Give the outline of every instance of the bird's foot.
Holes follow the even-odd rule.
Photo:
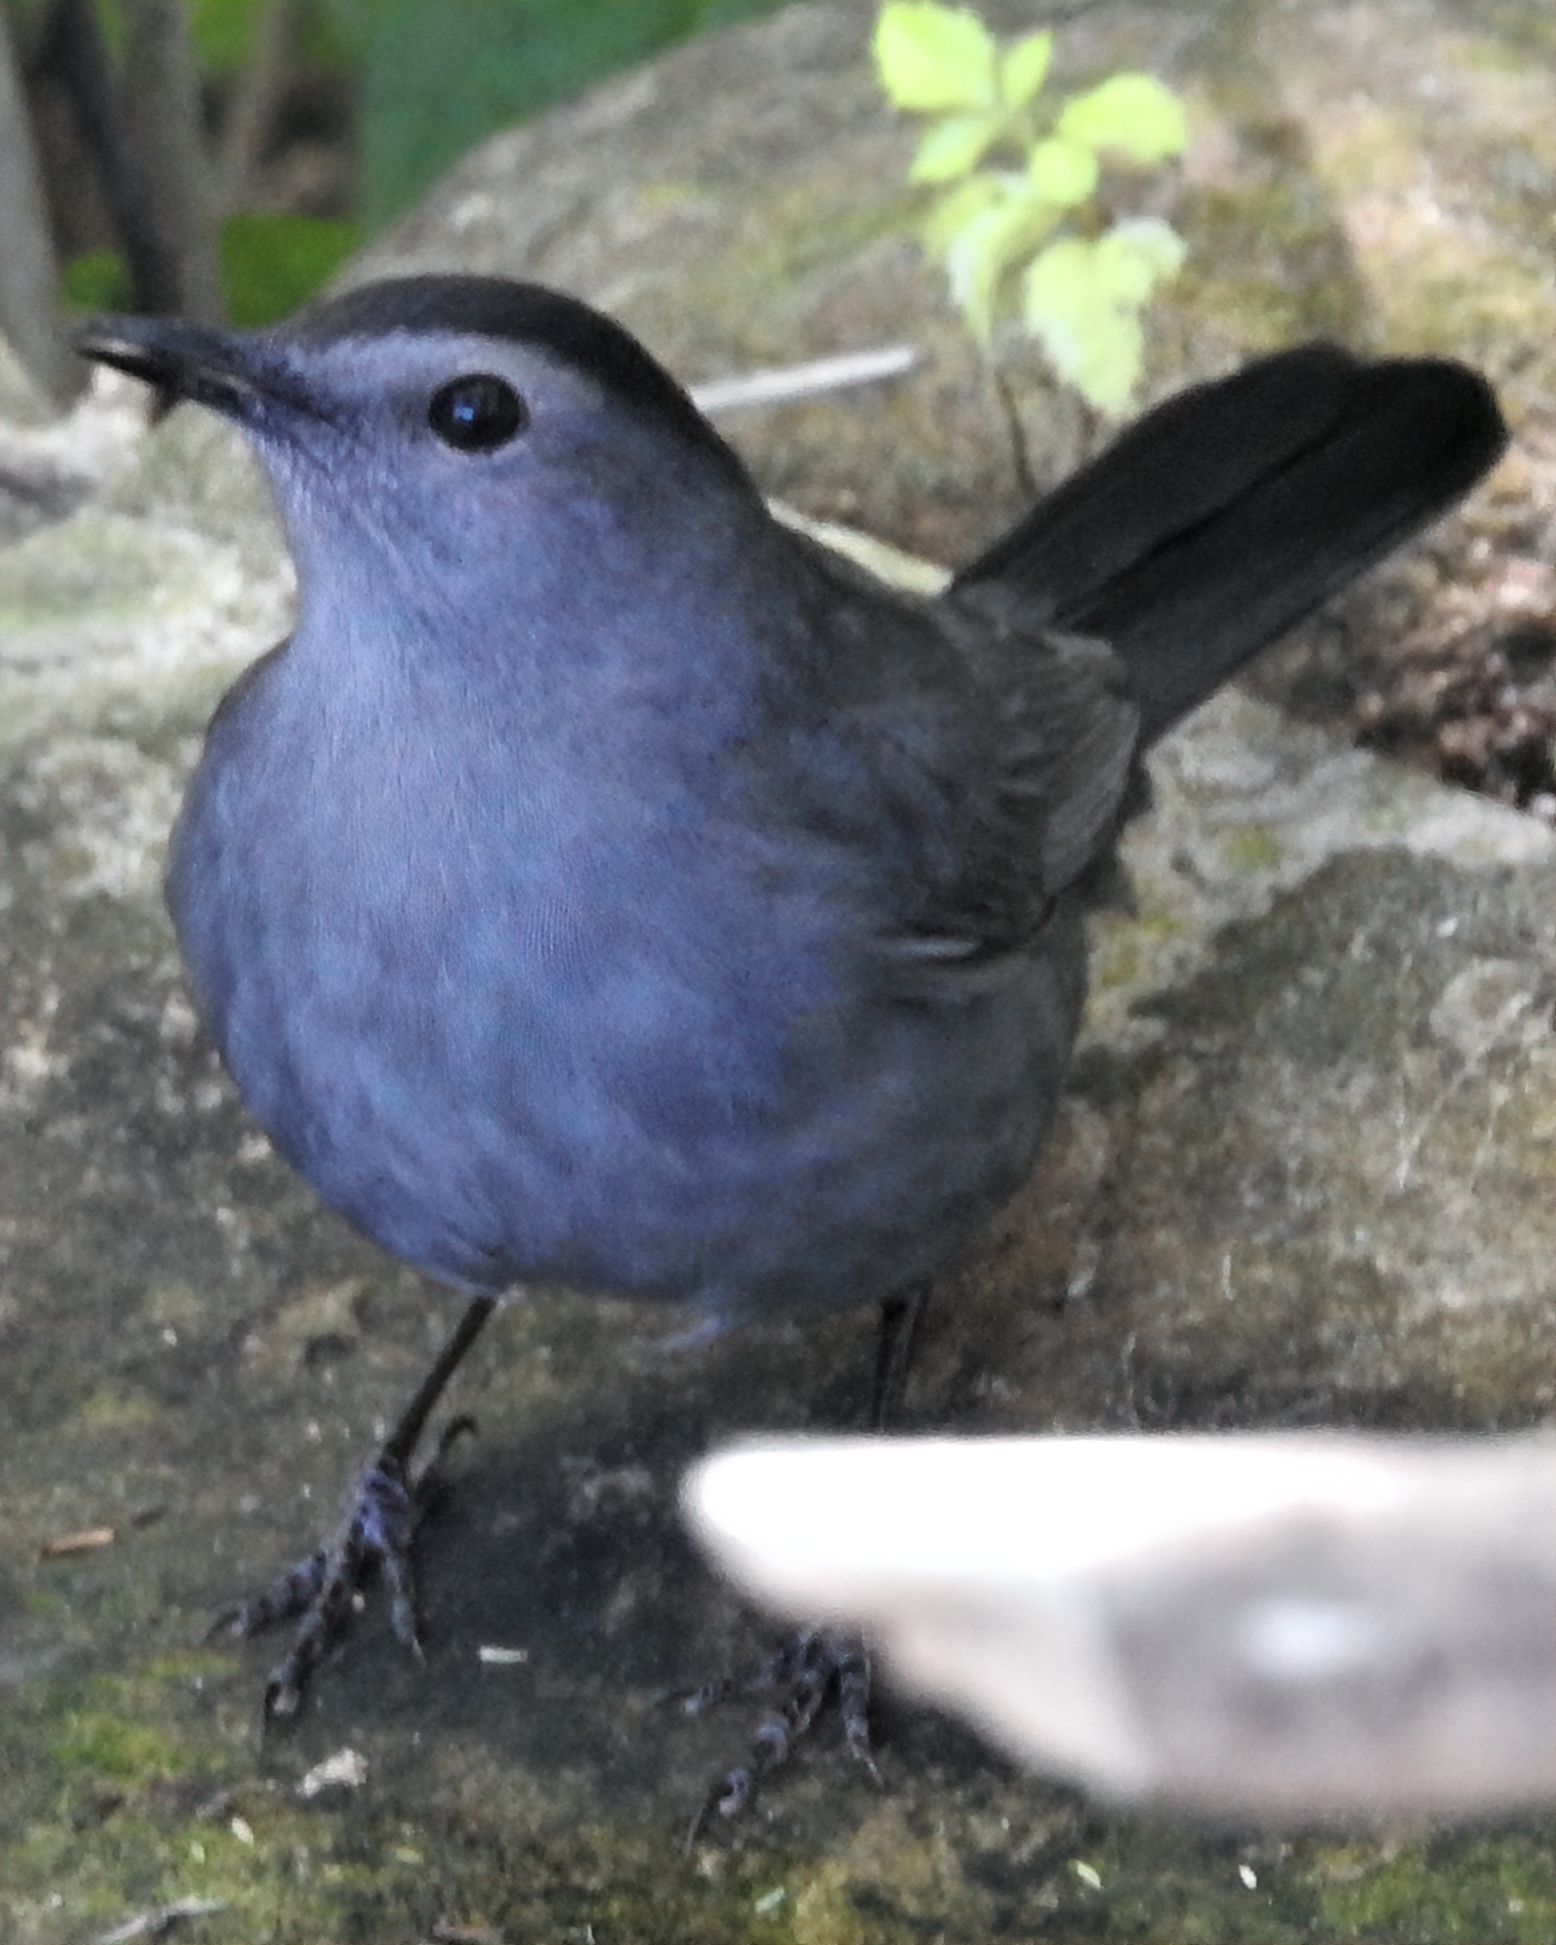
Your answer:
[[[268,1675],[263,1700],[264,1722],[295,1715],[312,1674],[341,1642],[364,1603],[365,1588],[376,1575],[388,1588],[392,1631],[413,1655],[422,1658],[410,1551],[418,1528],[441,1483],[441,1466],[454,1441],[475,1426],[469,1417],[458,1417],[444,1431],[433,1456],[419,1473],[411,1474],[407,1462],[386,1446],[361,1475],[345,1517],[333,1537],[284,1571],[268,1588],[221,1611],[207,1635],[247,1639],[294,1620],[299,1622],[290,1648]]]
[[[713,1813],[731,1820],[746,1811],[761,1780],[788,1761],[795,1747],[830,1703],[837,1709],[849,1749],[879,1785],[881,1779],[871,1752],[868,1713],[871,1674],[868,1654],[860,1640],[828,1628],[811,1628],[799,1632],[743,1681],[727,1678],[708,1684],[683,1700],[684,1712],[697,1715],[734,1695],[777,1694],[777,1704],[760,1719],[752,1735],[749,1761],[726,1771],[711,1788],[688,1829],[686,1848],[692,1847]]]

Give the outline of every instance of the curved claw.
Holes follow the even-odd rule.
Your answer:
[[[313,1674],[345,1637],[372,1576],[380,1574],[390,1597],[390,1623],[397,1640],[420,1661],[425,1659],[420,1635],[411,1551],[420,1522],[443,1484],[441,1465],[457,1439],[476,1430],[474,1418],[461,1414],[446,1427],[428,1464],[412,1479],[386,1447],[360,1476],[346,1515],[332,1539],[283,1571],[266,1590],[222,1609],[205,1636],[247,1639],[292,1621],[300,1622],[292,1645],[267,1676],[261,1716],[266,1724],[295,1715]]]
[[[706,1685],[681,1701],[686,1713],[698,1714],[735,1693],[783,1692],[778,1708],[765,1714],[752,1733],[750,1761],[726,1770],[711,1787],[692,1820],[682,1845],[688,1853],[714,1813],[730,1821],[746,1812],[762,1779],[787,1762],[827,1705],[836,1705],[849,1749],[879,1786],[882,1780],[871,1751],[868,1717],[871,1666],[863,1643],[824,1627],[798,1632],[744,1682],[723,1679]]]

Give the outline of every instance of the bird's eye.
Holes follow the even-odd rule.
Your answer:
[[[462,376],[446,384],[433,395],[428,410],[428,422],[433,432],[450,447],[465,453],[489,452],[504,444],[526,425],[529,414],[523,398],[506,380],[491,374],[478,373]]]

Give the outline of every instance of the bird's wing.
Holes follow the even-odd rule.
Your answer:
[[[1056,899],[1108,854],[1126,806],[1138,742],[1138,714],[1118,659],[1100,640],[1011,626],[987,598],[924,601],[898,597],[846,565],[827,571],[824,761],[817,781],[827,796],[826,815],[869,837],[872,854],[883,861],[881,932],[893,956],[921,963],[965,963],[1020,950],[1037,938]]]

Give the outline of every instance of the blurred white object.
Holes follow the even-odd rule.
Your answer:
[[[864,1632],[896,1682],[964,1713],[1020,1759],[1111,1796],[1241,1818],[1282,1819],[1480,1813],[1556,1797],[1556,1440],[1546,1435],[1470,1440],[1313,1433],[1060,1438],[797,1440],[737,1448],[706,1460],[688,1477],[683,1500],[699,1536],[740,1585],[799,1620],[841,1622]]]

